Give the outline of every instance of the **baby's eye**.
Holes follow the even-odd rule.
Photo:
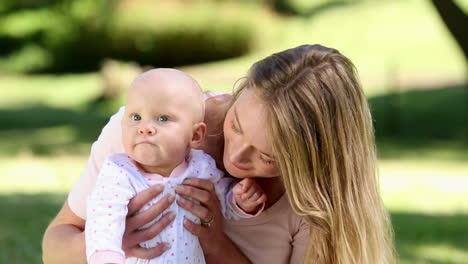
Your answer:
[[[169,117],[164,115],[162,117],[161,115],[158,119],[158,121],[163,122],[167,122],[169,119]]]
[[[131,120],[136,121],[137,121],[141,120],[141,116],[137,114],[133,114],[131,117]]]

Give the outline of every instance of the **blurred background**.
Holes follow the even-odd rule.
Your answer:
[[[0,0],[0,168],[0,263],[41,263],[41,239],[47,225],[58,211],[85,164],[92,143],[108,119],[123,103],[123,92],[135,76],[147,67],[175,67],[187,72],[197,79],[205,90],[230,92],[239,78],[245,75],[250,65],[269,54],[300,45],[317,43],[336,48],[355,63],[371,106],[375,122],[382,192],[385,203],[391,214],[396,238],[396,245],[401,263],[468,263],[468,87],[467,83],[468,31],[468,0],[453,1],[400,0],[175,0]]]

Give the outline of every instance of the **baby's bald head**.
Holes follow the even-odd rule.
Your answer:
[[[197,81],[187,74],[179,70],[167,68],[160,68],[147,71],[136,77],[132,83],[128,92],[128,98],[134,93],[147,93],[157,97],[165,97],[169,102],[177,105],[179,110],[182,111],[186,110],[189,114],[193,115],[194,123],[202,122],[204,118],[204,102],[203,93],[201,88]]]
[[[204,103],[202,90],[196,81],[188,75],[178,70],[161,68],[150,70],[138,76],[132,83],[128,91],[124,116],[121,121],[122,127],[122,141],[126,152],[147,172],[169,176],[175,167],[185,160],[191,149],[201,149],[204,143],[206,126],[203,121],[204,115]]]

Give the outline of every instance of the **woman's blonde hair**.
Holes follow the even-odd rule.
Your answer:
[[[366,98],[356,76],[353,64],[336,50],[317,45],[305,45],[274,54],[254,64],[243,82],[235,93],[235,99],[243,89],[252,89],[267,107],[270,121],[269,130],[275,158],[281,172],[283,181],[293,209],[311,224],[309,248],[305,258],[305,263],[329,264],[387,264],[394,263],[393,237],[389,216],[383,205],[379,191],[379,185],[376,174],[376,158],[372,120]]]

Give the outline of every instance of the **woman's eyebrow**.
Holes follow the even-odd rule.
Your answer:
[[[239,119],[238,114],[235,106],[234,109],[235,119],[236,121],[238,126],[241,133],[243,133],[243,132]]]

